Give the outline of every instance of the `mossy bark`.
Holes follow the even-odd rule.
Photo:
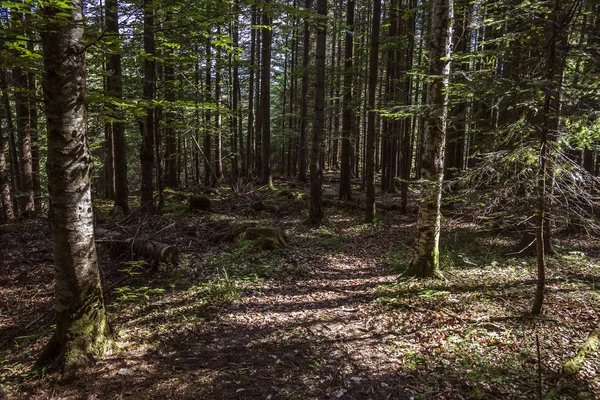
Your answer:
[[[69,17],[56,17],[57,9],[50,7],[43,8],[49,23],[42,35],[44,62],[44,91],[47,117],[48,149],[47,167],[50,208],[48,216],[52,237],[55,266],[55,288],[57,323],[56,332],[39,360],[40,364],[51,363],[65,374],[73,375],[79,367],[93,360],[104,352],[110,341],[100,280],[93,228],[93,210],[91,196],[91,184],[92,162],[88,148],[84,58],[82,1],[76,0],[68,10]]]

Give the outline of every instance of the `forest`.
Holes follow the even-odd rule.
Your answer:
[[[0,4],[0,399],[577,399],[600,399],[600,3],[588,0],[6,0]]]

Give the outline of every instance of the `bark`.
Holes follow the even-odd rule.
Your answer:
[[[40,359],[40,363],[53,361],[67,375],[74,374],[79,367],[89,363],[104,353],[110,342],[109,336],[110,332],[106,318],[93,230],[93,211],[91,195],[92,163],[88,148],[85,85],[85,54],[82,42],[84,23],[81,0],[74,0],[69,9],[43,8],[49,28],[42,32],[44,67],[44,90],[46,110],[48,141],[48,157],[47,164],[50,207],[49,216],[55,266],[56,330]],[[58,11],[69,16],[65,17],[56,15]]]
[[[4,71],[0,71],[0,87],[2,90],[2,101],[7,123],[9,155],[9,161],[12,179],[11,181],[13,190],[18,190],[20,185],[20,177],[18,171],[18,162],[17,149],[15,137],[15,130],[8,94],[8,74]],[[17,203],[13,204],[16,213]]]
[[[252,146],[254,133],[254,90],[255,70],[256,34],[255,29],[251,29],[250,58],[249,84],[248,91],[249,91],[248,98],[248,118],[246,148],[246,167],[244,171],[245,176],[250,177],[251,170],[254,163],[254,159],[252,150]],[[256,25],[257,20],[256,13],[256,4],[252,4],[251,21],[252,26]]]
[[[446,130],[448,107],[448,98],[444,91],[447,87],[450,64],[453,8],[452,0],[434,0],[433,7],[431,30],[432,34],[430,45],[429,61],[429,74],[432,79],[427,91],[427,104],[430,108],[423,145],[423,151],[421,165],[423,183],[417,223],[417,234],[413,256],[407,274],[412,276],[423,277],[437,277],[441,275],[439,271],[439,249],[441,190],[443,175]]]
[[[128,198],[127,171],[127,152],[124,117],[119,106],[111,102],[110,107],[111,117],[113,118],[112,125],[112,138],[114,145],[113,150],[114,160],[114,196],[115,206],[121,207],[124,213],[129,213]],[[107,92],[112,101],[122,101],[123,97],[122,69],[121,64],[120,44],[118,44],[118,48],[108,55],[107,74]],[[106,19],[107,37],[112,40],[119,41],[118,8],[118,0],[107,0],[105,4],[106,10]]]
[[[143,96],[146,103],[146,116],[142,125],[142,146],[140,154],[141,168],[141,203],[143,207],[150,211],[154,211],[153,178],[154,156],[154,110],[152,102],[154,99],[154,87],[156,78],[156,67],[154,59],[155,53],[154,18],[154,4],[153,0],[147,0],[144,9],[144,25],[143,29],[144,45],[144,52],[149,56],[144,59],[144,73]]]
[[[374,0],[369,61],[368,102],[367,106],[368,118],[368,129],[366,137],[366,167],[365,172],[366,194],[366,209],[365,222],[370,223],[374,221],[376,213],[375,202],[375,140],[376,132],[375,127],[376,117],[375,106],[377,83],[379,52],[379,33],[381,14],[381,0]]]
[[[212,129],[211,124],[211,111],[206,109],[205,116],[206,119],[205,124],[204,147],[204,184],[206,187],[211,186],[213,171],[212,173],[211,158],[211,133]],[[212,66],[211,57],[211,40],[209,36],[207,40],[206,49],[206,77],[205,81],[206,85],[205,90],[205,101],[208,102],[211,98],[211,70]]]
[[[216,181],[220,180],[223,176],[222,151],[222,135],[221,131],[222,127],[222,114],[221,110],[222,92],[222,84],[221,80],[222,74],[221,70],[222,66],[221,60],[222,54],[221,46],[218,46],[215,61],[215,101],[216,105],[215,126],[215,167]],[[217,26],[217,36],[220,37],[221,31],[219,26]]]
[[[2,122],[0,119],[0,202],[2,206],[3,216],[4,222],[10,222],[15,220],[15,215],[12,202],[10,185],[7,176],[4,135],[2,128]],[[3,110],[2,118],[6,110]]]
[[[178,187],[177,148],[177,139],[174,127],[174,113],[173,111],[175,99],[176,101],[174,86],[175,82],[174,77],[174,69],[169,60],[166,60],[164,66],[164,73],[165,97],[167,108],[165,114],[165,127],[166,151],[164,156],[166,177],[166,187],[173,188],[171,189]]]
[[[270,112],[271,104],[270,86],[271,84],[271,43],[272,39],[271,34],[271,19],[268,14],[271,12],[269,0],[265,0],[265,8],[263,8],[262,48],[261,77],[261,116],[262,126],[261,157],[262,162],[261,179],[263,185],[267,185],[272,189],[271,150],[271,128],[270,130],[271,116]]]
[[[15,101],[16,120],[19,156],[19,182],[18,193],[22,215],[29,216],[35,212],[35,205],[33,191],[33,169],[31,149],[31,127],[30,122],[28,92],[29,84],[28,75],[19,67],[13,69],[13,82],[15,89],[14,97]],[[25,35],[23,9],[17,8],[11,10],[11,18],[19,34]]]
[[[149,259],[157,263],[162,262],[170,264],[176,264],[178,260],[178,251],[177,247],[171,245],[150,240],[144,240],[121,234],[101,228],[95,228],[95,234],[99,241],[106,242],[120,246],[122,246],[124,251],[128,251],[133,250],[134,253],[144,258]]]
[[[36,79],[36,73],[29,73],[29,88],[30,98],[29,107],[31,130],[31,146],[33,181],[34,202],[35,210],[39,211],[41,208],[41,201],[42,197],[41,188],[40,172],[39,133],[38,103]],[[28,42],[28,50],[32,52],[34,51],[33,41]]]
[[[320,17],[317,21],[315,88],[313,131],[312,136],[310,164],[310,173],[311,195],[310,199],[308,223],[313,226],[319,226],[323,219],[322,192],[322,187],[323,173],[321,159],[322,150],[323,146],[325,118],[325,68],[327,9],[327,0],[318,0],[317,5],[317,9]]]
[[[350,139],[352,131],[352,103],[353,71],[353,54],[354,18],[355,0],[347,0],[346,21],[347,29],[345,37],[344,68],[343,96],[342,105],[343,109],[342,120],[342,137],[341,160],[340,182],[339,195],[339,200],[351,200],[352,196],[351,191],[351,158],[352,152]]]
[[[298,158],[298,165],[299,181],[306,182],[306,158],[307,148],[306,141],[308,122],[308,72],[310,45],[310,25],[307,19],[305,17],[303,29],[303,48],[302,71],[303,71],[301,83],[301,111],[300,132]],[[305,0],[305,9],[311,9],[311,0]]]
[[[240,174],[240,160],[241,162],[241,170],[244,171],[246,167],[246,161],[244,155],[244,143],[242,131],[242,119],[239,112],[240,87],[239,76],[239,64],[237,60],[233,60],[232,95],[232,128],[234,132],[233,138],[234,148],[234,156],[232,162],[232,172],[235,179],[239,178]],[[233,33],[233,44],[234,48],[239,48],[239,17],[237,14],[232,27]],[[236,0],[236,13],[239,13],[239,5]]]
[[[33,169],[31,149],[31,130],[29,108],[26,92],[28,88],[28,76],[19,68],[13,69],[13,79],[16,87],[15,98],[16,120],[19,148],[19,159],[20,161],[19,170],[21,186],[19,192],[21,211],[23,215],[29,215],[35,213],[35,207],[33,191]]]

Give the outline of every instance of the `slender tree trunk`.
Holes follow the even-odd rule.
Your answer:
[[[269,0],[265,0],[265,6],[263,10],[262,48],[261,77],[261,109],[262,132],[261,152],[262,165],[261,178],[262,184],[267,185],[272,189],[271,146],[271,131],[270,127],[271,121],[271,115],[270,111],[271,105],[270,85],[271,75],[271,30],[270,5]]]
[[[241,120],[239,110],[240,87],[239,78],[239,68],[237,60],[232,60],[230,55],[230,61],[233,65],[232,78],[232,117],[231,121],[233,134],[233,149],[234,155],[232,159],[232,173],[235,179],[239,178],[240,161],[241,159],[241,167],[242,171],[245,170],[245,162],[243,140],[241,125]],[[239,46],[239,18],[237,14],[239,11],[239,6],[236,0],[236,15],[232,27],[233,45],[236,50]]]
[[[318,0],[317,5],[317,10],[319,14],[319,18],[317,21],[315,86],[314,114],[312,140],[311,146],[310,169],[311,196],[310,199],[308,223],[313,226],[319,226],[323,219],[322,192],[323,168],[321,161],[321,156],[324,144],[325,112],[325,76],[327,5],[327,0]]]
[[[544,300],[546,267],[545,257],[550,238],[550,221],[548,217],[550,205],[547,197],[551,192],[553,180],[553,167],[549,155],[549,148],[551,141],[556,140],[559,122],[560,104],[560,89],[562,85],[562,79],[566,58],[566,38],[567,26],[571,17],[567,11],[562,9],[560,0],[554,0],[553,8],[547,22],[546,35],[548,44],[544,49],[547,53],[546,75],[545,80],[550,86],[546,91],[542,113],[543,122],[540,134],[539,167],[539,173],[537,182],[536,239],[537,285],[534,303],[532,309],[532,314],[537,315],[541,314]]]
[[[107,73],[107,89],[108,95],[111,99],[110,108],[111,117],[113,118],[112,127],[112,140],[114,144],[113,152],[114,158],[114,195],[115,207],[121,207],[124,213],[129,213],[128,198],[127,173],[127,152],[124,117],[119,105],[114,103],[122,101],[123,97],[122,70],[119,37],[118,10],[118,0],[106,0],[105,4],[107,37],[115,42],[115,49],[108,54]]]
[[[35,211],[35,206],[33,192],[33,171],[31,151],[31,132],[30,117],[26,91],[28,88],[28,76],[19,68],[13,69],[13,79],[17,88],[15,95],[17,129],[19,145],[19,154],[20,164],[19,168],[21,185],[20,192],[22,215],[32,215]]]
[[[194,67],[194,85],[195,89],[194,98],[194,121],[195,119],[194,136],[193,156],[194,168],[194,184],[199,186],[200,180],[200,152],[196,145],[200,143],[200,116],[199,105],[201,89],[200,84],[200,78],[199,63],[198,54],[196,54],[197,59],[196,59]],[[197,46],[196,48],[196,52],[199,53]]]
[[[253,4],[251,14],[251,26],[252,24],[251,32],[250,55],[249,85],[248,88],[248,118],[246,148],[246,168],[244,171],[246,177],[249,177],[254,164],[254,160],[252,148],[253,147],[254,125],[254,99],[255,95],[254,90],[255,71],[256,67],[255,64],[256,42],[256,31],[253,27],[257,24],[256,8],[256,4]]]
[[[166,175],[166,187],[173,189],[178,186],[177,149],[177,139],[174,124],[175,91],[174,84],[175,86],[174,68],[171,63],[172,61],[168,59],[164,61],[164,97],[166,101],[165,124],[165,128],[166,150],[164,155]]]
[[[212,179],[211,152],[211,133],[212,129],[211,122],[211,111],[206,109],[205,116],[206,119],[205,123],[204,146],[203,157],[204,155],[204,185],[207,187],[211,186]],[[212,66],[211,55],[211,38],[207,37],[206,53],[206,57],[205,102],[209,102],[211,98],[211,90],[212,86],[211,81],[211,70]]]
[[[222,94],[222,64],[221,60],[222,54],[221,46],[218,46],[215,61],[215,101],[216,105],[215,126],[216,135],[215,136],[215,179],[220,180],[223,176],[222,151],[222,114],[221,110]],[[219,26],[217,26],[217,36],[220,37],[221,31]]]
[[[154,88],[156,72],[156,65],[154,60],[155,52],[154,11],[154,0],[146,0],[144,10],[144,52],[149,56],[144,59],[144,79],[143,94],[146,105],[146,115],[142,127],[142,146],[140,154],[141,166],[141,205],[149,211],[154,211],[153,178],[154,156],[154,109],[152,102],[154,99]],[[159,175],[158,179],[162,179]]]
[[[379,37],[381,13],[381,0],[374,0],[369,61],[368,102],[367,108],[368,116],[368,129],[366,139],[366,153],[365,157],[366,163],[365,177],[366,189],[366,209],[365,221],[370,224],[374,221],[376,213],[375,202],[375,143],[376,131],[375,127],[376,117],[375,106],[376,96],[379,54]]]
[[[18,171],[18,162],[17,149],[15,137],[15,129],[13,121],[13,118],[8,95],[8,74],[3,69],[0,73],[0,87],[2,90],[2,101],[7,123],[9,156],[9,162],[11,174],[11,182],[13,190],[18,191],[20,183],[20,177]],[[18,202],[13,204],[13,208],[16,214],[18,205]]]
[[[351,161],[352,151],[350,139],[352,132],[352,116],[353,112],[352,105],[352,91],[354,78],[353,65],[353,52],[354,20],[355,0],[348,0],[346,14],[347,12],[345,41],[344,64],[343,99],[342,130],[341,166],[339,196],[339,200],[351,200]]]
[[[47,29],[41,33],[44,52],[44,86],[48,139],[48,158],[47,165],[50,206],[49,219],[52,236],[54,261],[56,266],[55,287],[56,309],[56,331],[41,357],[40,362],[52,361],[68,375],[74,374],[77,368],[89,363],[104,353],[110,342],[109,336],[110,332],[106,318],[93,231],[93,212],[91,195],[92,163],[88,148],[85,90],[85,68],[84,47],[82,42],[84,23],[81,0],[73,0],[69,9],[60,9],[61,14],[69,14],[69,17],[57,16],[58,8],[44,7]]]
[[[303,51],[302,70],[303,72],[301,86],[302,84],[301,105],[301,120],[299,144],[298,166],[299,180],[305,183],[306,179],[307,146],[306,141],[308,125],[308,72],[310,45],[310,25],[307,18],[305,18],[303,28]],[[311,9],[311,0],[305,0],[305,9]]]
[[[16,219],[12,202],[10,185],[7,176],[4,136],[2,129],[2,121],[0,118],[0,201],[2,205],[3,215],[4,222],[11,222]],[[4,116],[7,110],[2,110],[2,114],[0,116]]]
[[[445,90],[448,85],[448,79],[450,64],[453,10],[452,0],[434,0],[433,6],[429,60],[429,74],[432,80],[427,90],[427,104],[430,109],[424,140],[421,166],[423,183],[417,223],[417,233],[413,258],[407,271],[408,275],[420,277],[436,277],[442,275],[439,271],[439,249],[441,188],[443,177],[445,142],[448,107],[448,99]]]
[[[13,69],[13,82],[16,90],[14,94],[15,102],[17,133],[19,146],[19,171],[20,179],[19,196],[22,216],[31,216],[35,211],[35,205],[33,191],[33,171],[31,149],[31,131],[28,96],[27,92],[29,86],[28,75],[19,67]],[[23,10],[28,6],[23,5],[23,8],[16,8],[11,10],[11,18],[15,24],[21,35],[25,35]]]
[[[35,210],[39,212],[41,209],[41,200],[42,198],[40,173],[39,132],[38,103],[36,77],[36,73],[29,73],[29,87],[30,99],[29,106],[31,130],[31,149],[32,161],[33,183],[34,200]],[[34,46],[31,40],[28,44],[28,50],[32,52],[34,51]]]

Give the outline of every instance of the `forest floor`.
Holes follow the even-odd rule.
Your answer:
[[[32,371],[32,365],[53,331],[53,259],[46,219],[28,220],[0,227],[0,399],[405,399],[537,399],[540,382],[543,393],[556,388],[561,399],[600,399],[600,352],[588,356],[579,374],[561,380],[563,364],[571,358],[600,321],[600,243],[595,237],[557,234],[557,256],[549,257],[547,294],[543,318],[532,318],[528,313],[534,297],[536,271],[534,257],[505,256],[505,250],[518,241],[518,233],[486,231],[467,214],[444,217],[440,252],[445,280],[418,280],[403,278],[399,271],[410,258],[416,215],[381,209],[377,225],[362,224],[363,212],[357,207],[327,207],[325,225],[315,229],[302,224],[307,212],[306,190],[295,187],[274,192],[244,189],[212,195],[212,212],[188,212],[185,194],[169,193],[163,216],[134,215],[126,221],[105,220],[102,226],[178,246],[180,252],[178,265],[150,265],[113,250],[101,240],[98,246],[106,302],[115,334],[115,348],[94,365],[82,371],[76,380],[64,381],[55,373]],[[288,245],[274,250],[261,250],[253,241],[213,241],[214,232],[236,226],[273,226],[283,230]],[[393,194],[377,200],[389,204],[399,200]],[[325,192],[333,198],[333,186]]]

